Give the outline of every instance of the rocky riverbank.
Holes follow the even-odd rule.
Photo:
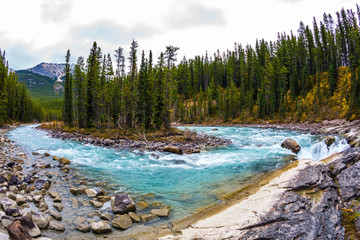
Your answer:
[[[168,218],[171,213],[171,207],[159,202],[154,202],[152,194],[134,197],[118,192],[119,186],[113,186],[103,182],[94,182],[92,178],[80,177],[75,170],[71,168],[70,160],[62,157],[52,156],[47,153],[41,154],[37,152],[27,153],[22,152],[15,144],[5,137],[7,129],[0,129],[0,231],[7,232],[11,238],[21,240],[34,238],[47,239],[78,239],[117,238],[121,238],[133,234],[138,235],[145,230],[151,228],[146,224]],[[160,228],[165,230],[169,227],[165,225]],[[131,227],[130,231],[123,231]]]
[[[203,149],[224,146],[231,144],[230,140],[218,138],[213,136],[210,136],[186,130],[187,131],[177,131],[158,136],[154,140],[154,137],[144,135],[140,133],[135,136],[136,140],[130,138],[125,136],[106,138],[95,137],[87,133],[73,132],[69,132],[59,129],[49,128],[44,125],[40,125],[37,129],[43,130],[49,133],[52,137],[67,140],[78,141],[84,143],[89,143],[94,145],[124,149],[137,149],[151,151],[161,151],[170,152],[178,154],[185,154],[198,153]]]
[[[351,211],[357,216],[355,220],[356,231],[360,233],[360,213],[358,197],[360,196],[360,183],[358,178],[360,170],[360,148],[351,148],[343,152],[335,154],[328,158],[321,161],[305,160],[299,160],[291,163],[283,169],[278,170],[257,184],[251,186],[255,191],[243,199],[230,203],[220,211],[196,221],[189,226],[181,230],[175,235],[167,235],[160,239],[272,239],[345,239],[345,229],[342,224],[343,218],[342,211]]]

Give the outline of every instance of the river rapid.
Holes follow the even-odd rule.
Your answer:
[[[109,194],[120,192],[126,192],[140,200],[145,200],[150,203],[161,202],[170,206],[172,210],[170,217],[167,221],[175,220],[191,214],[201,207],[220,202],[223,196],[232,192],[248,178],[257,174],[273,170],[295,159],[309,158],[319,160],[350,147],[345,140],[336,136],[335,143],[328,148],[324,142],[323,137],[301,132],[273,129],[226,127],[218,127],[216,131],[211,127],[191,127],[185,129],[232,140],[232,145],[204,150],[197,154],[185,155],[179,155],[161,152],[145,152],[138,150],[121,150],[96,146],[72,141],[52,138],[46,132],[35,129],[36,124],[17,128],[8,133],[8,138],[14,141],[26,153],[36,152],[41,153],[49,153],[54,156],[70,158],[72,168],[84,179],[90,184],[104,182],[108,185],[107,190]],[[294,138],[303,149],[296,155],[289,150],[280,147],[285,138]],[[106,203],[103,208],[110,207]]]

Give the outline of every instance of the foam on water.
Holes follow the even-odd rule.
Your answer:
[[[280,147],[283,140],[290,137],[294,139],[301,145],[302,149],[298,154],[298,158],[311,158],[318,160],[348,147],[346,141],[336,137],[335,143],[328,149],[321,137],[302,133],[282,130],[251,128],[219,127],[217,132],[208,127],[192,127],[190,130],[204,133],[232,140],[232,144],[228,146],[210,149],[199,154],[181,155],[159,152],[144,152],[137,150],[117,150],[80,143],[72,141],[55,139],[48,136],[45,132],[34,129],[34,125],[18,128],[9,132],[9,138],[15,141],[28,152],[49,153],[56,156],[62,156],[70,159],[73,167],[82,175],[91,177],[99,182],[106,182],[117,185],[117,191],[123,191],[139,195],[147,193],[154,193],[157,197],[151,201],[161,201],[173,207],[172,218],[182,217],[203,206],[219,201],[218,195],[231,191],[245,178],[258,173],[275,169],[283,165],[288,161],[289,157],[295,155],[290,151]]]

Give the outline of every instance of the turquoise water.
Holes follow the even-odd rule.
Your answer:
[[[207,150],[197,154],[179,156],[174,154],[159,152],[142,152],[138,150],[118,150],[90,145],[67,140],[56,139],[48,136],[46,132],[35,129],[35,125],[18,128],[9,132],[8,137],[22,147],[25,152],[32,152],[49,153],[56,156],[62,156],[71,159],[71,166],[77,170],[80,175],[94,179],[99,182],[105,181],[116,186],[115,192],[127,192],[140,198],[148,193],[154,193],[156,197],[147,201],[160,201],[172,207],[172,219],[185,216],[193,212],[200,207],[219,202],[219,196],[232,191],[246,178],[258,173],[272,170],[285,164],[289,156],[294,156],[291,151],[281,148],[282,141],[289,137],[295,139],[303,148],[298,154],[298,158],[312,158],[317,160],[348,147],[345,140],[337,138],[335,144],[328,150],[320,137],[301,133],[282,130],[251,128],[219,127],[217,132],[208,127],[192,127],[187,129],[201,133],[213,135],[232,140],[232,145]]]

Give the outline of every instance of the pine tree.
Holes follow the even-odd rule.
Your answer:
[[[162,52],[160,55],[155,77],[155,91],[154,108],[153,123],[155,128],[157,129],[161,129],[164,125],[165,101],[165,95],[164,91],[165,89],[164,85],[165,81],[165,72],[164,59],[164,55]]]
[[[73,124],[73,91],[72,76],[70,70],[70,50],[68,50],[65,59],[65,70],[64,68],[65,74],[65,79],[64,98],[64,121],[67,126],[72,126]]]

